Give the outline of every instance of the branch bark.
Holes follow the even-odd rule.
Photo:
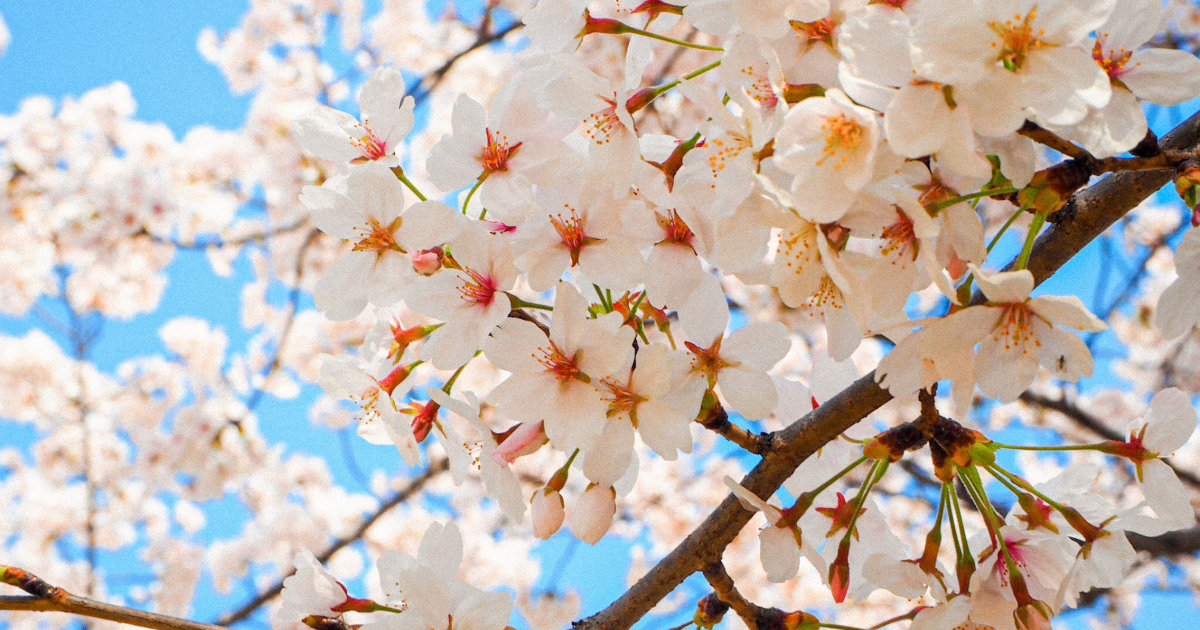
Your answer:
[[[31,573],[14,567],[0,566],[0,581],[22,589],[31,594],[27,596],[0,596],[0,610],[14,610],[68,613],[84,617],[101,619],[159,630],[229,630],[223,627],[104,603],[85,597],[74,595],[61,588],[50,585]]]
[[[690,575],[719,560],[723,551],[753,515],[729,495],[699,526],[624,594],[605,609],[573,624],[573,630],[609,630],[629,628]],[[1037,285],[1046,280],[1101,233],[1170,180],[1171,170],[1114,173],[1072,196],[1064,208],[1061,221],[1048,229],[1037,239],[1027,265]],[[877,385],[872,371],[823,405],[772,436],[772,447],[757,466],[741,481],[742,485],[764,499],[769,498],[800,463],[822,446],[890,400],[892,396]],[[1196,113],[1162,139],[1163,149],[1190,149],[1200,141],[1200,113]]]

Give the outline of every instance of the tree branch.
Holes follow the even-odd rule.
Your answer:
[[[409,499],[436,475],[447,470],[449,466],[448,460],[443,458],[429,466],[426,471],[414,479],[403,489],[398,492],[361,523],[350,535],[335,540],[327,549],[314,557],[323,565],[338,551],[361,538],[370,527],[386,513]],[[245,619],[262,606],[279,595],[283,587],[283,578],[280,578],[270,587],[262,591],[254,598],[236,610],[222,616],[214,623],[218,625],[209,627],[228,626]]]
[[[0,581],[25,590],[31,596],[0,596],[0,610],[13,610],[47,612],[60,612],[162,630],[229,630],[223,627],[104,603],[88,598],[74,595],[61,588],[50,585],[36,576],[21,569],[0,565]]]
[[[605,609],[572,625],[575,630],[608,630],[629,628],[691,574],[720,559],[722,552],[752,516],[730,495],[709,515],[710,516],[625,593]],[[1061,221],[1047,229],[1037,240],[1027,265],[1037,284],[1043,282],[1107,228],[1170,180],[1171,171],[1156,170],[1111,174],[1092,186],[1073,195],[1064,208]],[[876,384],[873,370],[830,400],[788,427],[773,435],[772,448],[742,481],[742,485],[764,499],[769,498],[800,463],[822,446],[890,400],[892,396]],[[1164,138],[1161,145],[1167,149],[1189,149],[1200,139],[1200,113],[1196,113]]]

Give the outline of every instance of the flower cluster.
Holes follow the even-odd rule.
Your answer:
[[[752,421],[770,416],[795,379],[770,374],[792,345],[786,326],[754,321],[729,331],[729,286],[761,285],[775,291],[783,307],[810,315],[831,359],[844,362],[869,336],[883,334],[896,342],[875,375],[893,396],[907,396],[950,379],[959,409],[967,409],[975,392],[1008,403],[1032,386],[1042,368],[1058,380],[1077,381],[1093,372],[1091,351],[1074,332],[1102,332],[1107,327],[1074,296],[1030,295],[1036,282],[1025,266],[1036,232],[1074,190],[1148,136],[1139,100],[1171,104],[1200,94],[1200,60],[1178,51],[1138,50],[1153,32],[1134,27],[1114,3],[938,0],[801,2],[767,8],[720,1],[649,3],[615,18],[597,17],[578,2],[543,0],[525,16],[533,49],[485,106],[466,94],[454,100],[450,130],[430,148],[424,165],[396,159],[393,148],[411,124],[412,103],[394,70],[379,70],[362,87],[362,122],[324,107],[297,121],[297,136],[310,152],[339,165],[340,173],[300,195],[319,227],[351,250],[329,268],[316,287],[316,305],[335,320],[355,317],[367,307],[415,312],[429,321],[415,348],[391,357],[402,379],[424,364],[452,374],[409,423],[397,419],[402,397],[369,399],[408,461],[431,432],[455,462],[474,458],[492,496],[514,520],[524,514],[510,464],[546,446],[565,462],[530,498],[534,533],[548,538],[569,516],[576,536],[593,543],[610,527],[616,496],[628,492],[639,470],[635,437],[666,461],[693,450],[693,427],[718,425],[730,411]],[[762,558],[772,580],[792,577],[801,551],[824,571],[839,602],[864,564],[900,560],[879,514],[863,500],[821,509],[847,537],[818,551],[803,541],[797,520],[807,508],[781,512],[732,484],[741,499],[770,516]],[[991,561],[1015,581],[1014,549],[1031,548],[988,520],[991,545],[955,590],[942,583],[934,597],[981,596]],[[993,272],[984,226],[1000,213],[1034,216],[1014,271]],[[567,21],[583,44],[613,34],[631,34],[621,70],[592,67],[560,36]],[[694,65],[692,71],[647,85],[655,40],[669,42]],[[1096,585],[1072,568],[1074,590],[1053,597],[1014,588],[1017,617],[1043,614],[1033,602],[1073,602],[1077,592]],[[492,388],[466,389],[455,381],[472,362],[484,361],[508,375]],[[937,427],[924,427],[940,471],[946,456],[966,467],[965,445],[939,442]],[[942,308],[911,322],[905,313],[913,292],[940,293]],[[694,114],[654,122],[647,114],[659,100],[674,98]],[[1036,141],[1068,154],[1075,161],[1040,169]],[[1183,283],[1163,295],[1171,332],[1190,325],[1174,310]],[[1185,525],[1177,505],[1149,501],[1169,529]],[[848,540],[868,523],[881,534],[852,556]],[[413,183],[424,178],[442,194],[467,189],[450,208]],[[561,494],[574,471],[582,473],[587,486],[570,505]],[[913,598],[935,584],[916,578],[895,592]],[[1087,545],[1121,531],[1114,525],[1087,533]],[[689,24],[706,43],[675,38]],[[931,557],[921,566],[927,577],[942,575]],[[1151,76],[1177,76],[1169,90]],[[1033,575],[1049,586],[1066,576]],[[1147,0],[1138,9],[1154,14],[1158,3]]]

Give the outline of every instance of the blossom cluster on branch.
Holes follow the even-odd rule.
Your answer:
[[[1161,46],[1161,0],[892,0],[648,1],[635,7],[587,0],[541,0],[534,5],[489,1],[476,25],[449,13],[433,37],[402,21],[404,2],[389,3],[362,33],[362,3],[305,2],[291,22],[260,6],[234,33],[203,35],[200,49],[256,102],[241,134],[199,130],[178,141],[164,128],[133,122],[129,91],[117,85],[61,106],[33,99],[0,125],[9,192],[0,200],[18,238],[5,253],[29,262],[4,279],[14,314],[57,296],[68,313],[73,356],[41,334],[23,337],[2,360],[10,396],[0,412],[50,431],[37,464],[72,482],[80,513],[61,517],[63,534],[83,523],[83,548],[121,548],[150,531],[146,557],[175,575],[204,555],[221,591],[250,572],[264,544],[287,577],[254,606],[281,592],[272,627],[506,630],[515,604],[529,627],[560,627],[580,612],[571,595],[534,601],[531,546],[563,530],[591,545],[612,534],[643,538],[633,573],[662,558],[725,495],[764,520],[698,567],[714,593],[695,599],[694,627],[798,628],[835,624],[1039,628],[1096,589],[1119,589],[1140,561],[1134,543],[1196,525],[1191,499],[1200,482],[1163,460],[1185,448],[1195,426],[1197,292],[1200,152],[1163,145],[1148,127],[1143,104],[1175,105],[1200,95],[1200,61],[1192,52]],[[1035,240],[1047,225],[1068,225],[1091,178],[1122,171],[1168,172],[1187,209],[1146,205],[1129,214],[1122,235],[1142,260],[1112,303],[1035,291]],[[202,246],[222,274],[248,261],[256,280],[244,294],[243,323],[260,332],[236,355],[225,332],[197,319],[175,318],[159,332],[171,357],[131,360],[109,375],[87,362],[89,318],[129,318],[158,306],[175,250]],[[376,475],[365,494],[339,487],[323,462],[269,448],[257,409],[263,396],[293,397],[305,382],[318,382],[329,397],[312,406],[311,418],[394,448],[407,466],[445,472],[411,483]],[[752,457],[776,458],[787,430],[865,373],[894,403],[807,457],[793,458],[779,499],[740,475]],[[203,528],[201,503],[233,492],[256,513],[241,537],[205,549],[170,537],[171,527]],[[1133,385],[1124,393],[1088,389],[1105,339],[1130,348],[1110,365]],[[338,78],[318,53],[334,15],[355,68]],[[1014,415],[1058,430],[1049,441],[1018,445],[1004,428]],[[364,540],[378,577],[352,595],[364,558],[328,536]],[[152,597],[183,615],[198,571]],[[35,523],[34,477],[8,482]],[[387,514],[386,494],[402,495],[414,520]],[[361,76],[356,115],[335,107]],[[447,499],[454,509],[441,515],[410,494]],[[120,482],[127,459],[137,463],[137,490]],[[105,594],[86,565],[87,596]],[[267,297],[279,285],[290,292],[284,304]],[[599,626],[629,627],[641,612]],[[301,292],[311,291],[316,311],[301,308]]]

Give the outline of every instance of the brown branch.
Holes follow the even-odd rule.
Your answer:
[[[1023,126],[1017,130],[1019,134],[1037,142],[1071,158],[1085,162],[1091,161],[1095,159],[1088,151],[1062,138],[1056,134],[1030,121],[1026,120]]]
[[[304,227],[309,221],[309,216],[307,211],[290,222],[285,224],[226,239],[216,236],[207,240],[199,240],[183,241],[170,236],[165,236],[153,233],[144,226],[137,232],[130,236],[136,237],[143,236],[156,242],[187,250],[203,250],[213,247],[222,247],[242,245],[252,242],[263,240],[269,237],[293,231]]]
[[[516,20],[498,31],[490,32],[490,20],[485,14],[485,18],[480,24],[476,32],[476,39],[468,46],[445,60],[442,65],[432,71],[420,80],[414,90],[414,101],[419,105],[445,77],[454,65],[465,56],[479,48],[500,40],[525,25],[520,21]]]
[[[605,609],[572,625],[575,630],[610,630],[628,628],[666,596],[687,577],[719,559],[723,551],[753,515],[729,495],[702,523],[624,594]],[[1151,171],[1113,174],[1072,196],[1067,204],[1071,209],[1058,224],[1052,225],[1037,240],[1027,265],[1037,284],[1044,281],[1111,225],[1170,180],[1170,171]],[[892,396],[875,383],[875,374],[871,372],[813,411],[783,430],[772,435],[772,447],[762,460],[740,483],[763,499],[771,496],[799,464],[819,448],[890,400]],[[1194,114],[1162,140],[1165,149],[1189,149],[1200,139],[1200,114]]]
[[[720,600],[730,605],[734,612],[740,617],[750,630],[760,630],[760,621],[773,613],[769,610],[746,600],[740,593],[720,560],[704,568],[703,574]]]
[[[707,411],[702,410],[697,420],[700,425],[729,440],[749,452],[760,455],[770,446],[770,435],[762,433],[752,433],[746,429],[730,422],[727,413],[718,401]]]
[[[447,470],[449,466],[448,460],[443,458],[431,464],[426,471],[414,479],[403,489],[379,507],[372,515],[367,518],[350,534],[336,540],[322,552],[315,556],[320,563],[325,563],[339,550],[359,540],[372,525],[385,514],[410,498],[436,475]],[[219,626],[228,626],[245,619],[262,606],[279,595],[283,587],[283,578],[280,578],[270,587],[262,591],[250,601],[234,611],[221,616],[215,623]]]
[[[61,612],[85,617],[101,619],[148,628],[163,630],[228,630],[222,627],[104,603],[88,598],[74,595],[61,588],[50,585],[31,573],[18,568],[0,565],[0,581],[22,589],[31,596],[0,596],[0,610],[12,610],[42,612]]]

